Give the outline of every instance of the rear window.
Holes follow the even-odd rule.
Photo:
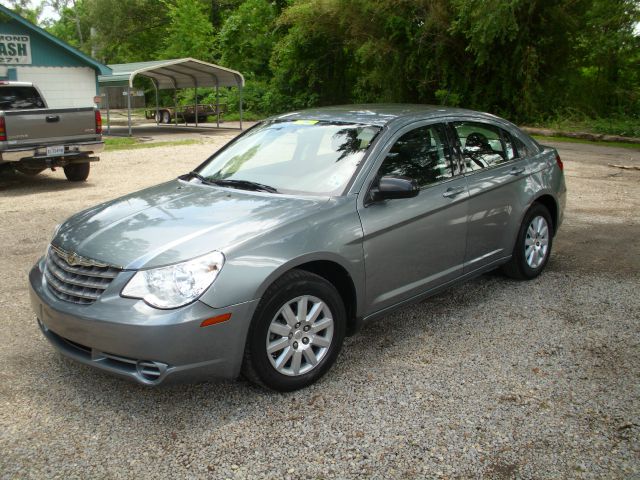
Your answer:
[[[26,86],[2,86],[0,89],[0,110],[14,110],[31,109],[44,108],[45,104],[35,88]]]

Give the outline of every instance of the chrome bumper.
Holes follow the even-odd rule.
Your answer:
[[[70,157],[74,157],[79,155],[83,155],[99,153],[104,150],[104,142],[84,142],[65,145],[65,151],[63,155],[52,157],[47,157],[46,152],[46,146],[42,147],[34,147],[18,148],[7,150],[0,152],[0,160],[8,162],[17,161],[24,159],[44,160],[48,159]]]

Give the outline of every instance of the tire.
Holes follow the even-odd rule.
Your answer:
[[[162,118],[162,123],[166,124],[170,124],[171,122],[171,116],[170,112],[165,110],[161,112]]]
[[[529,280],[538,276],[545,268],[551,253],[553,238],[553,225],[549,211],[543,204],[535,203],[529,210],[525,216],[519,231],[511,260],[502,267],[503,273],[512,278],[522,280]]]
[[[158,111],[159,112],[154,113],[154,119],[156,123],[162,123],[162,113]]]
[[[330,369],[339,354],[345,334],[346,322],[346,311],[342,300],[335,287],[320,276],[301,270],[292,270],[281,277],[268,288],[258,306],[252,320],[247,339],[241,372],[248,380],[258,385],[281,392],[298,390],[314,383]],[[305,304],[308,308],[303,317],[300,313]],[[272,348],[269,354],[268,343]],[[314,315],[310,319],[307,314]]]
[[[66,178],[70,181],[75,182],[79,182],[84,181],[88,178],[90,171],[90,163],[85,163],[70,164],[64,167],[64,171]]]

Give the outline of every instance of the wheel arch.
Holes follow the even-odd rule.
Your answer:
[[[535,199],[531,204],[530,208],[536,203],[541,204],[546,207],[549,212],[551,217],[553,232],[554,237],[557,231],[558,219],[558,205],[556,199],[552,195],[548,194],[543,194]]]
[[[302,270],[315,274],[325,279],[334,286],[342,298],[347,314],[347,335],[351,335],[356,332],[360,324],[358,315],[359,309],[357,289],[353,274],[349,270],[338,258],[328,257],[321,258],[313,256],[309,257],[305,256],[294,261],[282,266],[274,272],[264,281],[259,290],[259,297],[261,297],[271,284],[290,271],[295,269]]]

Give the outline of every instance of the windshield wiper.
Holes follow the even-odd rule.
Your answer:
[[[192,171],[188,173],[180,176],[179,178],[185,180],[189,177],[195,178],[199,180],[201,183],[209,185],[213,185],[214,183],[197,172],[193,171]]]
[[[250,190],[257,191],[263,191],[271,193],[278,193],[277,189],[271,186],[251,181],[245,180],[221,179],[214,179],[206,181],[209,183],[221,186],[226,186]]]

